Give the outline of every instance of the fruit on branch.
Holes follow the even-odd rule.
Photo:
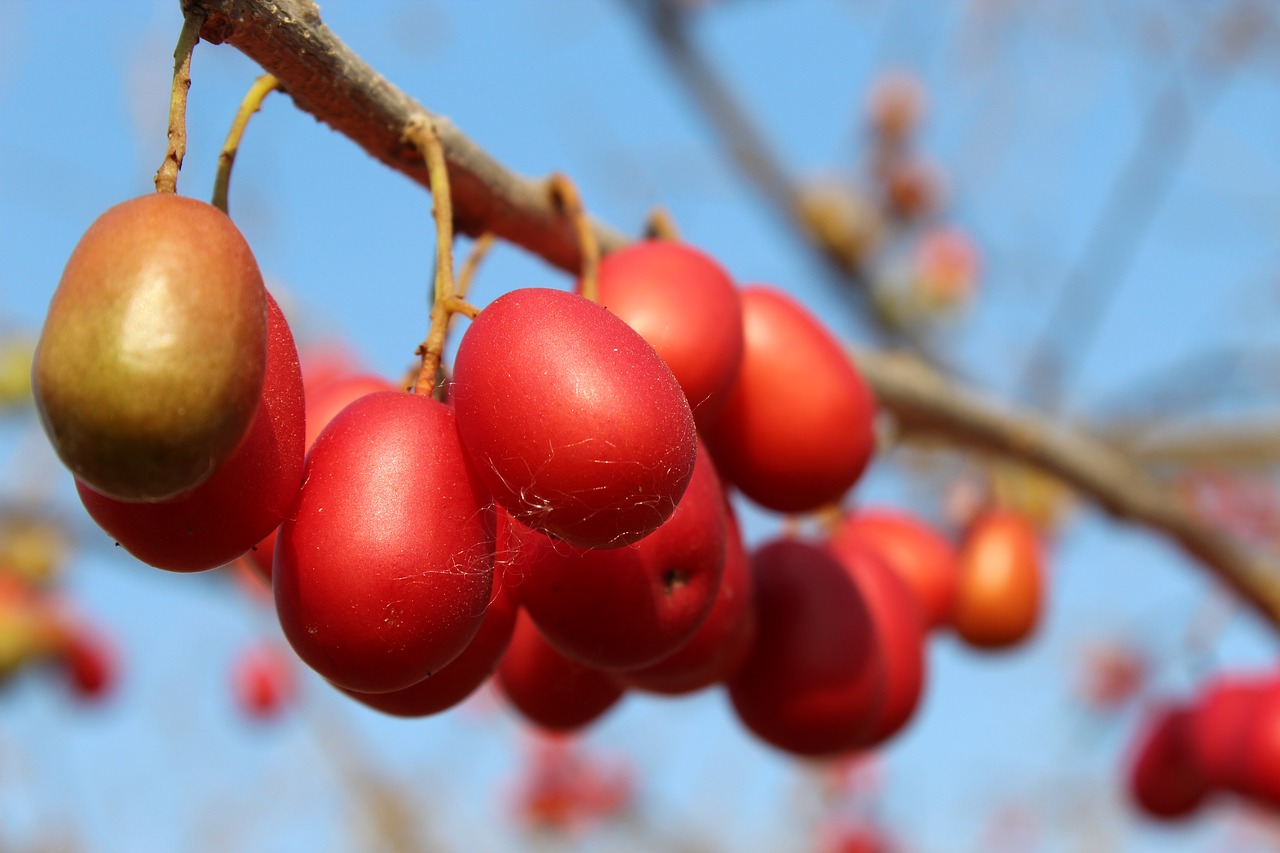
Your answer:
[[[91,225],[73,251],[52,299],[32,364],[33,391],[41,421],[57,454],[78,479],[100,493],[122,500],[151,501],[169,499],[206,481],[241,443],[259,404],[266,362],[266,305],[261,273],[244,238],[225,214],[200,200],[155,194],[129,200],[108,210]]]
[[[521,602],[549,643],[568,657],[595,668],[622,671],[651,665],[688,642],[710,613],[719,589],[725,560],[725,499],[711,460],[700,448],[692,479],[668,521],[640,541],[625,547],[599,550],[575,548],[527,529],[514,538],[532,551],[520,590]]]
[[[993,650],[1011,647],[1028,638],[1037,627],[1042,609],[1043,585],[1043,557],[1038,532],[1022,515],[1008,510],[991,510],[979,515],[971,524],[959,549],[956,593],[952,619],[954,629],[961,638],[974,647]]]
[[[72,624],[68,629],[61,652],[61,662],[71,690],[80,699],[93,702],[100,701],[107,697],[114,687],[118,679],[118,666],[114,649],[104,634],[80,624]]]
[[[456,659],[429,677],[404,689],[387,693],[367,694],[343,690],[350,696],[366,705],[389,715],[403,717],[420,717],[438,713],[458,705],[473,693],[492,675],[510,642],[514,628],[518,606],[515,596],[503,583],[501,573],[495,572],[492,598],[477,634]]]
[[[1205,778],[1215,787],[1280,807],[1280,681],[1272,674],[1222,676],[1209,685],[1193,708],[1189,726],[1190,749]]]
[[[263,643],[242,650],[233,661],[232,686],[234,699],[242,713],[251,720],[268,721],[279,717],[294,701],[297,691],[295,675],[296,660],[275,643]]]
[[[862,474],[873,453],[876,404],[871,391],[843,349],[817,319],[791,297],[770,287],[752,286],[741,291],[744,326],[744,354],[741,368],[722,415],[706,433],[707,443],[724,478],[759,505],[780,512],[808,512],[838,501]]]
[[[462,448],[451,409],[431,398],[400,392],[380,392],[361,398],[344,409],[320,434],[305,461],[304,482],[292,514],[279,529],[273,568],[276,607],[284,633],[300,658],[328,680],[347,688],[371,694],[403,689],[439,671],[459,655],[479,630],[492,590],[494,534],[490,496]]]
[[[754,592],[749,560],[737,521],[730,505],[726,502],[726,540],[723,577],[711,611],[691,639],[675,651],[650,666],[617,674],[619,682],[649,692],[673,695],[690,693],[729,680],[740,671],[752,649],[756,632]]]
[[[882,669],[882,698],[864,744],[868,747],[880,744],[899,732],[915,713],[923,694],[926,674],[925,628],[920,611],[910,590],[886,560],[869,545],[845,539],[837,548],[833,543],[828,545],[854,581],[870,615],[876,653]]]
[[[729,684],[730,699],[739,718],[753,734],[780,749],[800,755],[817,756],[834,755],[861,747],[876,726],[883,698],[883,674],[868,606],[847,571],[835,557],[821,547],[797,540],[783,539],[768,543],[753,554],[751,563],[756,592],[757,634],[753,650],[744,667]]]
[[[598,719],[621,699],[624,690],[602,672],[571,660],[557,651],[541,636],[532,620],[522,608],[518,613],[511,641],[498,667],[495,681],[503,694],[523,717],[541,729],[554,732],[569,732],[583,728]]]
[[[672,514],[693,473],[696,451],[695,426],[687,401],[671,371],[648,343],[617,317],[581,296],[551,289],[530,288],[508,292],[484,309],[463,335],[455,361],[452,399],[464,442],[497,501],[517,519],[529,527],[583,548],[619,547],[635,542],[659,527]]]
[[[1132,800],[1146,815],[1163,820],[1174,820],[1187,817],[1197,810],[1212,789],[1196,762],[1190,744],[1189,727],[1191,714],[1188,709],[1167,705],[1159,709],[1149,721],[1138,742],[1138,747],[1130,765],[1129,793]]]
[[[330,378],[323,382],[311,382],[304,372],[303,387],[306,399],[304,448],[309,450],[322,429],[345,407],[356,400],[371,393],[396,390],[392,383],[380,377],[360,374]],[[273,557],[278,528],[278,524],[247,553],[252,565],[269,584],[271,578]]]
[[[901,578],[913,595],[927,627],[936,628],[949,624],[955,595],[957,572],[955,548],[936,531],[910,514],[888,509],[864,508],[844,514],[831,534],[829,545],[838,555],[850,541],[860,543],[877,552]]]
[[[82,502],[91,517],[124,548],[144,563],[166,570],[188,572],[208,570],[235,560],[276,527],[291,507],[301,485],[304,450],[304,404],[302,378],[295,344],[286,320],[274,299],[268,295],[267,365],[260,400],[245,439],[211,477],[185,494],[159,502],[126,502],[101,495],[79,480],[75,483]]]
[[[673,241],[655,240],[631,244],[602,258],[598,272],[598,302],[638,332],[660,355],[672,371],[685,394],[699,429],[705,428],[719,415],[740,366],[743,348],[742,314],[738,296],[729,274],[711,257],[688,245]]]

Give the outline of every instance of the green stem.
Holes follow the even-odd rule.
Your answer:
[[[239,107],[219,156],[211,204],[228,214],[228,198],[230,177],[235,158],[250,117],[260,109],[265,98],[269,93],[279,88],[279,82],[272,74],[264,74],[257,79],[247,92]]]

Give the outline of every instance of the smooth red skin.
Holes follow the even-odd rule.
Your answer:
[[[1037,628],[1043,606],[1043,556],[1037,531],[1023,516],[1010,511],[988,511],[974,520],[959,550],[956,595],[951,622],[957,634],[972,647],[987,650],[1007,649],[1027,640]]]
[[[710,256],[686,244],[670,241],[635,242],[602,258],[598,272],[598,302],[635,329],[660,355],[672,371],[689,401],[698,429],[706,429],[721,413],[741,364],[743,348],[742,312],[736,289],[727,272]]]
[[[69,682],[76,695],[85,700],[94,701],[103,699],[113,688],[117,680],[117,666],[115,654],[110,644],[98,633],[78,628],[70,633],[64,653],[65,666]]]
[[[1189,727],[1191,749],[1206,778],[1219,787],[1235,789],[1243,775],[1242,771],[1251,748],[1251,733],[1254,718],[1263,698],[1272,687],[1269,682],[1259,677],[1226,676],[1218,679],[1207,689],[1195,707]]]
[[[557,290],[530,288],[507,292],[484,309],[463,335],[455,361],[451,394],[464,442],[498,502],[522,523],[580,548],[612,548],[636,542],[669,518],[692,476],[696,453],[695,425],[686,399],[671,371],[648,343],[614,314],[581,296]]]
[[[380,377],[369,375],[353,375],[341,377],[326,377],[324,381],[308,382],[304,375],[304,386],[306,402],[304,448],[309,450],[324,427],[345,407],[356,400],[371,393],[396,390],[392,383]],[[248,554],[251,563],[266,581],[270,583],[275,545],[278,527],[266,535]]]
[[[1232,788],[1271,809],[1280,808],[1280,685],[1273,682],[1258,696],[1247,735],[1248,747],[1240,778]]]
[[[1138,742],[1138,747],[1132,761],[1128,780],[1130,799],[1147,815],[1162,820],[1178,820],[1189,816],[1196,811],[1211,791],[1211,786],[1195,762],[1190,743],[1190,728],[1191,713],[1187,708],[1165,707],[1158,710],[1148,723]]]
[[[812,314],[789,296],[772,288],[753,286],[740,291],[744,325],[744,353],[741,368],[721,416],[704,435],[723,476],[759,506],[781,512],[808,512],[838,501],[860,478],[874,452],[875,397],[841,345]]]
[[[304,445],[304,403],[300,367],[291,331],[275,300],[267,295],[267,363],[261,400],[244,441],[216,472],[198,487],[176,498],[156,503],[126,502],[103,496],[77,480],[76,487],[83,504],[94,521],[132,555],[151,566],[177,572],[198,572],[224,565],[250,549],[281,522],[297,496],[302,480]]]
[[[522,608],[518,613],[512,638],[495,674],[495,682],[516,710],[531,723],[546,731],[565,733],[582,729],[602,716],[620,700],[624,691],[604,673],[573,661],[556,651],[539,633],[531,618]]]
[[[389,715],[410,718],[436,714],[458,705],[478,689],[495,671],[512,638],[518,607],[515,597],[502,583],[499,575],[495,573],[494,598],[489,605],[477,634],[458,657],[438,672],[412,686],[391,693],[367,694],[343,689],[346,694],[368,706]]]
[[[756,590],[757,636],[751,657],[727,687],[736,715],[753,734],[781,750],[805,756],[825,756],[848,752],[865,742],[877,720],[883,695],[882,671],[869,610],[845,568],[827,550],[801,541],[784,539],[767,544],[754,553],[751,563]]]
[[[885,509],[861,509],[844,515],[830,537],[831,547],[838,552],[846,541],[857,541],[877,551],[890,565],[909,588],[929,628],[940,628],[949,624],[956,593],[958,567],[955,547],[928,525],[906,513]]]
[[[868,733],[865,746],[870,747],[880,744],[899,732],[913,716],[923,695],[926,675],[925,643],[925,627],[912,592],[880,553],[861,543],[847,539],[839,543],[830,542],[828,546],[855,582],[869,611],[883,674],[883,696],[875,724]]]
[[[306,460],[305,481],[293,514],[281,527],[274,556],[273,581],[277,610],[284,633],[299,657],[326,679],[346,688],[374,694],[403,689],[442,669],[458,656],[477,633],[492,594],[493,528],[490,498],[461,447],[451,410],[431,398],[400,392],[378,392],[348,405],[321,433]]]
[[[741,670],[751,652],[756,633],[754,590],[748,556],[735,515],[726,503],[726,545],[724,570],[718,594],[707,618],[691,639],[674,652],[648,667],[619,674],[618,679],[627,686],[658,694],[679,695],[695,692],[715,684],[727,682]]]
[[[578,549],[537,534],[522,537],[534,551],[520,592],[521,602],[545,638],[563,654],[588,666],[611,671],[623,671],[651,665],[687,643],[707,618],[717,598],[724,567],[726,545],[725,498],[709,455],[701,451],[688,487],[668,521],[641,541],[627,547],[604,550]],[[668,576],[677,572],[683,580],[668,586]]]
[[[1207,779],[1214,785],[1260,801],[1271,807],[1280,806],[1280,681],[1270,674],[1222,677],[1212,684],[1194,709],[1190,724],[1190,746],[1196,762]]]
[[[259,720],[268,720],[279,716],[294,699],[296,692],[292,658],[282,649],[272,646],[248,648],[235,659],[232,677],[232,687],[237,704],[249,718]]]

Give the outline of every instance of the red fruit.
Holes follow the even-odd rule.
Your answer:
[[[1043,562],[1038,534],[1032,525],[1021,515],[1008,511],[990,511],[978,517],[971,526],[959,551],[956,596],[952,617],[956,633],[970,645],[984,649],[1002,649],[1018,644],[1031,635],[1037,626],[1042,608]]]
[[[536,288],[508,292],[484,309],[462,338],[455,362],[452,397],[464,443],[499,503],[525,525],[583,548],[619,547],[643,538],[669,518],[692,476],[696,453],[695,425],[683,392],[662,359],[634,330],[600,306],[572,293]]]
[[[308,382],[304,376],[304,385],[307,397],[306,402],[304,450],[309,450],[324,427],[345,407],[359,398],[376,392],[396,390],[391,382],[376,376],[366,375],[354,375],[341,377],[328,377],[323,381]],[[278,531],[278,526],[265,536],[248,554],[252,563],[266,581],[270,583],[276,538]]]
[[[301,373],[292,334],[275,300],[267,296],[267,364],[261,400],[244,441],[210,478],[184,495],[157,503],[125,502],[101,495],[79,481],[75,483],[82,503],[92,518],[124,548],[144,563],[166,570],[188,572],[208,570],[227,563],[249,550],[282,521],[297,495],[302,480],[304,413]]]
[[[547,641],[568,657],[596,668],[619,671],[651,665],[689,641],[709,614],[719,590],[725,559],[725,527],[724,496],[710,458],[699,452],[692,480],[668,521],[639,542],[625,547],[605,550],[578,549],[530,531],[516,538],[534,551],[520,593],[522,603]]]
[[[380,392],[350,404],[321,433],[306,460],[305,483],[291,517],[280,527],[272,577],[277,609],[284,632],[297,654],[322,676],[343,687],[373,694],[403,689],[437,672],[460,654],[478,631],[490,598],[492,582],[493,526],[487,493],[463,452],[451,410],[431,398],[399,392]]]
[[[875,399],[843,349],[818,320],[785,293],[757,285],[741,291],[745,342],[742,366],[723,413],[705,436],[723,477],[762,507],[782,512],[807,512],[837,501],[862,475],[874,449]]]
[[[267,720],[276,718],[291,704],[296,694],[295,667],[294,659],[273,643],[249,648],[239,654],[234,663],[232,677],[233,694],[239,707],[245,715],[254,720]]]
[[[845,568],[826,550],[804,542],[783,539],[758,549],[751,562],[756,591],[757,635],[752,654],[728,687],[736,714],[755,735],[778,748],[801,755],[833,755],[859,747],[877,723],[883,692],[881,663],[876,650],[874,631],[867,606]]]
[[[699,428],[705,428],[719,415],[741,364],[743,346],[742,315],[738,295],[726,271],[711,257],[688,245],[670,241],[648,241],[631,244],[606,256],[600,263],[598,275],[599,302],[638,332],[660,355],[672,371],[685,394]]]
[[[1280,684],[1273,679],[1254,701],[1255,706],[1249,720],[1245,735],[1246,747],[1244,760],[1235,779],[1229,787],[1270,809],[1280,808]]]
[[[66,639],[66,644],[63,650],[63,660],[70,685],[77,696],[85,700],[96,701],[104,699],[117,681],[117,667],[115,653],[105,637],[94,631],[79,626],[72,629]]]
[[[245,239],[225,213],[204,202],[172,194],[152,193],[115,205],[96,220],[77,243],[55,291],[32,360],[32,395],[37,413],[55,450],[77,479],[120,501],[169,500],[198,486],[220,468],[242,442],[260,402],[266,358],[267,320],[262,274]]]
[[[957,569],[955,549],[939,534],[916,518],[905,513],[883,509],[863,509],[845,515],[831,535],[830,546],[838,555],[848,542],[858,542],[877,552],[904,582],[917,604],[927,627],[939,627],[949,623],[955,594]]]
[[[583,728],[600,717],[622,698],[623,689],[602,672],[572,661],[555,650],[538,632],[528,614],[521,609],[517,616],[515,629],[509,646],[499,665],[495,679],[503,694],[527,720],[542,729],[555,732],[568,732]]]
[[[1229,790],[1274,807],[1280,806],[1280,680],[1268,673],[1244,676],[1234,675],[1221,677],[1210,686],[1191,714],[1189,742],[1194,759],[1212,785]]]
[[[874,746],[888,739],[902,729],[915,712],[923,692],[926,666],[924,646],[925,632],[920,613],[911,592],[886,561],[874,550],[855,541],[845,540],[837,549],[834,543],[828,545],[854,581],[870,614],[878,655],[883,672],[883,696],[874,724],[868,732],[865,746]]]
[[[495,597],[489,604],[477,634],[458,657],[438,672],[412,686],[389,693],[367,694],[344,690],[347,694],[370,707],[390,715],[402,717],[421,717],[441,712],[459,704],[468,697],[494,672],[512,637],[518,608],[514,595],[503,585],[500,574],[495,573],[493,589]]]
[[[621,673],[618,678],[628,686],[651,692],[673,695],[693,692],[730,679],[741,669],[751,651],[756,632],[754,593],[749,561],[735,515],[726,502],[726,543],[724,571],[719,590],[710,613],[692,638],[673,653],[645,668]]]
[[[1149,720],[1131,764],[1129,791],[1133,801],[1146,815],[1163,820],[1174,820],[1187,817],[1198,808],[1210,791],[1209,784],[1194,760],[1189,739],[1190,712],[1185,708],[1163,707]]]

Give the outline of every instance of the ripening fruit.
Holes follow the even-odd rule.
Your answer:
[[[306,459],[303,486],[291,517],[284,522],[278,535],[273,570],[276,607],[286,637],[303,661],[338,686],[371,694],[399,690],[423,680],[452,662],[476,635],[489,602],[492,587],[494,535],[489,496],[462,449],[451,410],[431,398],[400,392],[380,392],[351,403],[321,433]]]
[[[890,566],[906,584],[921,611],[926,627],[936,628],[949,625],[957,581],[956,549],[938,533],[918,519],[906,513],[887,509],[861,509],[844,515],[831,535],[830,546],[838,553],[847,541],[857,541],[875,550]]]
[[[739,370],[743,348],[742,314],[738,295],[727,272],[710,256],[684,243],[656,240],[633,243],[602,258],[598,273],[598,302],[627,323],[652,345],[670,368],[685,394],[698,427],[705,428],[719,415]]]
[[[242,442],[258,405],[264,380],[267,328],[265,293],[259,268],[244,238],[224,213],[201,201],[169,194],[150,194],[112,207],[91,225],[73,251],[54,294],[32,364],[33,391],[39,416],[57,454],[76,477],[100,493],[122,500],[149,501],[169,499],[206,481]]]
[[[717,596],[709,614],[692,638],[673,653],[647,667],[618,674],[619,680],[628,686],[649,692],[672,695],[690,693],[731,679],[742,667],[751,651],[756,632],[754,592],[749,560],[734,513],[726,501],[726,541],[724,570]]]
[[[866,603],[845,568],[827,550],[801,541],[784,539],[771,542],[754,553],[751,562],[756,593],[757,635],[753,650],[742,670],[729,683],[730,699],[739,718],[753,734],[780,749],[800,755],[819,756],[839,754],[862,746],[876,723],[883,696],[882,669],[875,642],[874,630]]]
[[[525,719],[542,729],[555,732],[568,732],[580,729],[595,721],[618,702],[624,691],[604,673],[573,661],[556,651],[539,633],[527,613],[520,608],[511,642],[498,667],[495,680],[502,693]]]
[[[235,701],[242,713],[251,720],[266,721],[279,717],[295,699],[297,688],[295,677],[296,660],[283,649],[274,643],[256,645],[242,650],[234,660],[232,674],[232,688]]]
[[[601,550],[578,549],[528,530],[515,537],[533,551],[520,592],[521,602],[547,641],[568,657],[598,669],[620,671],[647,666],[672,653],[691,638],[709,614],[716,599],[722,576],[726,549],[724,496],[710,458],[700,451],[692,479],[669,520],[642,540],[626,547]]]
[[[863,745],[869,747],[883,742],[899,732],[914,715],[923,694],[926,674],[925,629],[919,609],[911,592],[887,561],[868,545],[854,540],[845,540],[839,543],[831,542],[827,546],[840,561],[856,585],[870,615],[883,681],[883,695],[876,717]]]
[[[847,354],[816,318],[786,294],[771,288],[755,286],[741,290],[744,325],[744,354],[741,369],[722,415],[706,434],[707,443],[723,477],[758,505],[780,512],[808,512],[838,501],[860,477],[874,451],[874,423],[876,404],[873,395]]]
[[[75,695],[84,701],[101,701],[111,692],[118,678],[116,656],[112,646],[102,633],[80,626],[74,626],[68,633],[62,653],[62,661],[69,684]]]
[[[468,697],[493,674],[510,642],[514,628],[518,607],[515,597],[503,584],[500,574],[495,572],[493,589],[494,593],[477,634],[458,657],[435,674],[409,687],[388,693],[366,694],[344,689],[346,694],[370,707],[392,716],[419,717],[435,714],[456,706]]]
[[[455,361],[452,398],[462,439],[495,498],[512,516],[531,528],[584,548],[620,547],[643,538],[669,518],[692,476],[696,454],[695,424],[685,397],[669,368],[643,338],[609,311],[576,294],[532,287],[506,293],[485,308],[464,333]]]
[[[213,476],[189,492],[161,502],[124,502],[100,495],[77,479],[76,488],[89,515],[127,551],[148,565],[172,571],[191,572],[211,569],[228,563],[251,549],[265,535],[277,527],[292,505],[301,485],[303,464],[304,402],[298,357],[290,329],[276,302],[268,295],[268,360],[261,401],[245,439]]]
[[[965,641],[975,647],[994,650],[1016,645],[1030,636],[1038,624],[1042,607],[1043,585],[1043,560],[1038,533],[1024,517],[1011,511],[989,511],[973,521],[959,550],[956,595],[952,618],[955,631]]]
[[[306,398],[304,450],[309,449],[323,428],[345,407],[359,398],[375,392],[396,390],[392,383],[380,377],[369,375],[357,374],[328,380],[324,382],[309,382],[307,377],[303,375],[303,387]],[[269,584],[271,578],[275,545],[278,528],[277,524],[247,554],[251,564]]]
[[[1157,710],[1140,736],[1129,774],[1129,794],[1134,803],[1147,815],[1162,820],[1175,820],[1189,816],[1200,806],[1210,791],[1210,785],[1195,762],[1189,740],[1190,710],[1183,708],[1167,706]]]

